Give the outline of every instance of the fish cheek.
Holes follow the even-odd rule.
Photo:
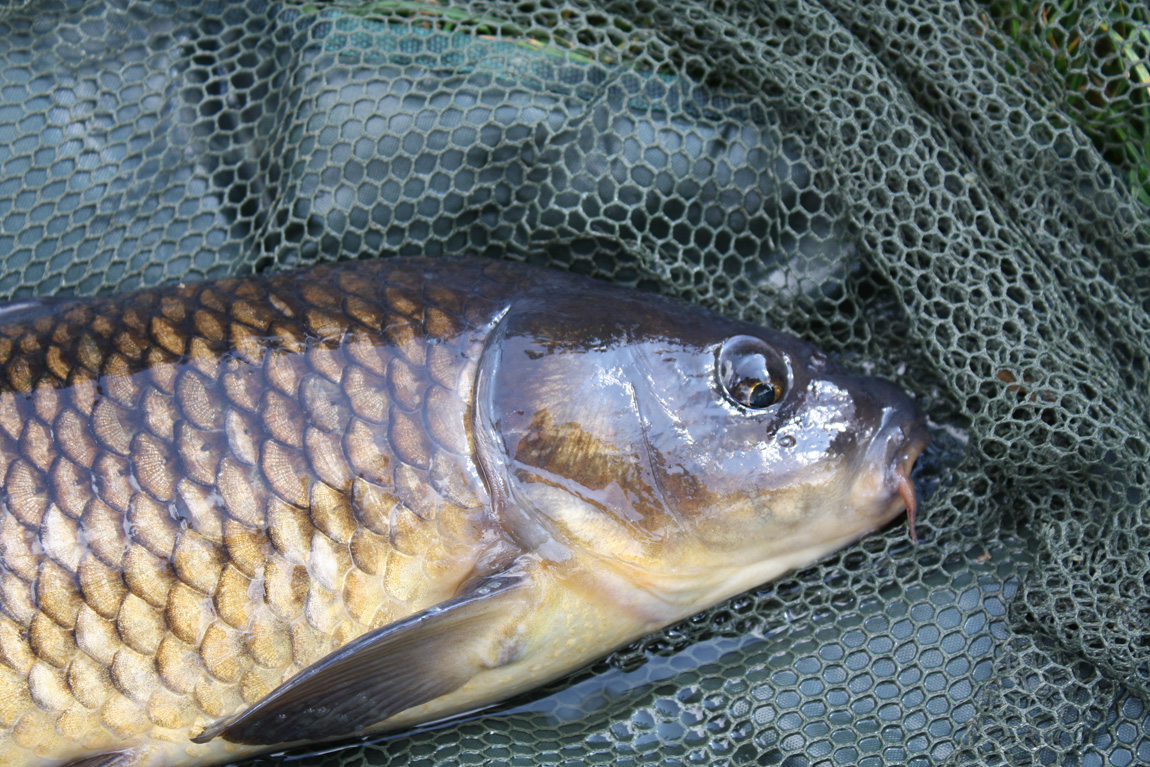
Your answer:
[[[726,488],[724,492],[705,491],[696,493],[687,507],[681,509],[680,514],[702,550],[716,565],[747,564],[787,551],[793,546],[810,538],[826,535],[834,526],[832,518],[837,504],[827,499],[840,497],[837,491],[828,492],[817,480],[810,483],[799,481],[779,487],[767,488],[762,487]]]
[[[747,536],[762,526],[763,518],[771,515],[770,509],[751,488],[713,475],[709,477],[700,472],[686,470],[680,465],[674,470],[661,475],[659,483],[670,514],[677,518],[679,527],[685,535],[679,536],[676,558],[687,559],[693,554],[707,559],[718,556],[725,557],[746,548]]]
[[[838,432],[815,429],[801,411],[757,415],[740,412],[709,415],[712,424],[723,424],[707,434],[697,431],[688,439],[668,437],[653,440],[659,447],[652,462],[666,502],[699,543],[714,555],[735,556],[742,554],[749,560],[786,548],[789,541],[808,536],[810,529],[823,527],[828,513],[833,513],[842,494],[841,481],[848,463],[830,447]]]

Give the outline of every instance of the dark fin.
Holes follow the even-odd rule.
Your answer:
[[[524,575],[510,573],[482,580],[467,593],[366,634],[310,666],[238,716],[207,728],[194,742],[205,743],[218,736],[232,742],[251,745],[269,745],[308,740],[313,741],[353,735],[400,712],[456,690],[482,669],[480,657],[498,642],[499,629],[518,614],[514,604],[529,586]]]
[[[131,752],[111,752],[85,757],[76,761],[70,762],[63,767],[130,767],[135,761],[135,755]]]
[[[0,303],[0,325],[26,323],[57,311],[61,305],[75,302],[75,298],[61,297],[47,297],[43,298],[33,298],[19,299],[5,303]],[[82,767],[88,767],[83,762],[77,762]]]

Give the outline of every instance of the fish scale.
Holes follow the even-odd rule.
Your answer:
[[[108,299],[48,302],[37,317],[13,317],[0,328],[0,475],[5,477],[0,533],[0,764],[31,764],[70,752],[113,750],[124,738],[178,739],[265,696],[301,669],[363,633],[450,597],[470,568],[474,545],[484,526],[485,493],[469,454],[466,416],[469,375],[481,338],[473,337],[521,280],[497,264],[455,270],[426,286],[417,269],[398,272],[381,263],[319,268],[306,273],[178,287]]]

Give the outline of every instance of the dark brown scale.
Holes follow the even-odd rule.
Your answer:
[[[316,268],[305,273],[211,283],[91,300],[51,304],[0,327],[0,467],[4,480],[0,535],[0,764],[112,749],[121,737],[150,730],[186,740],[207,725],[259,699],[308,664],[365,631],[448,598],[470,569],[476,538],[484,528],[485,491],[470,458],[468,367],[482,347],[484,329],[517,287],[512,268],[496,265],[442,269],[437,261],[407,262],[400,273],[388,261]],[[425,286],[422,271],[435,268],[439,278]],[[420,573],[457,573],[430,583]]]

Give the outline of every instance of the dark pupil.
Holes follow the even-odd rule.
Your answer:
[[[773,385],[765,356],[759,354],[745,354],[734,360],[732,374],[736,381],[735,385],[728,389],[741,404],[752,409],[763,409],[771,406],[778,400],[779,390]]]
[[[719,384],[728,400],[750,410],[763,411],[777,405],[785,399],[787,384],[789,377],[785,360],[763,341],[747,336],[732,336],[719,351],[716,370]]]
[[[758,409],[769,407],[776,401],[776,393],[774,387],[768,383],[762,382],[756,382],[750,390],[747,405],[748,407]]]

